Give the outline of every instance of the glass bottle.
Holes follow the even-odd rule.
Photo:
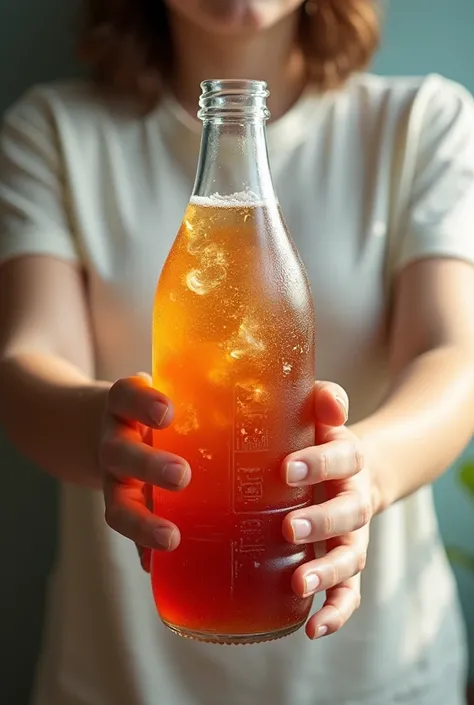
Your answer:
[[[152,553],[152,586],[157,608],[166,626],[183,636],[216,643],[255,643],[288,635],[306,622],[312,599],[300,599],[291,591],[291,576],[297,567],[314,556],[312,546],[291,545],[282,537],[282,521],[287,512],[311,503],[311,489],[288,487],[282,478],[281,463],[289,453],[314,444],[313,394],[315,353],[313,302],[305,270],[286,226],[273,187],[266,144],[267,86],[261,81],[219,80],[202,82],[199,116],[204,124],[194,192],[158,283],[153,318],[153,385],[169,396],[175,407],[175,420],[169,429],[154,433],[154,446],[187,458],[193,472],[190,486],[178,493],[155,489],[155,512],[177,524],[181,532],[181,544],[173,553]]]

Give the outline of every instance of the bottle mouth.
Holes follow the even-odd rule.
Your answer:
[[[271,116],[266,103],[269,92],[265,81],[237,79],[218,79],[214,80],[206,80],[201,83],[201,96],[199,102],[200,109],[197,117],[203,121],[214,120],[228,120],[237,121],[258,119],[267,121]]]

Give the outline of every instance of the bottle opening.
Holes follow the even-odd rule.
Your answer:
[[[266,103],[269,92],[265,81],[234,79],[226,79],[224,80],[206,80],[201,83],[202,92],[199,103],[200,107],[198,116],[202,121],[215,120],[233,120],[237,121],[258,119],[267,121],[271,116]]]

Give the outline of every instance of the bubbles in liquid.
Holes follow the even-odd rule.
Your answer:
[[[173,425],[174,430],[179,434],[183,435],[187,435],[193,431],[196,431],[199,427],[199,425],[196,411],[192,405],[188,404],[189,405],[181,405],[177,410],[176,415],[176,419]]]
[[[213,243],[209,243],[208,235],[204,224],[193,224],[189,220],[185,220],[185,225],[188,242],[187,246],[188,252],[198,259],[198,266],[185,276],[185,284],[190,291],[200,296],[205,295],[216,288],[226,279],[227,273],[227,265],[225,252]]]
[[[212,455],[208,450],[203,448],[199,448],[198,450],[203,459],[208,460],[212,460]]]
[[[186,284],[188,289],[194,293],[201,295],[205,295],[208,291],[208,287],[206,287],[205,283],[201,280],[202,276],[202,272],[199,270],[193,270],[186,275]]]
[[[222,365],[211,369],[208,374],[208,380],[213,384],[217,385],[221,385],[226,384],[229,378],[229,365],[228,364]]]
[[[266,395],[265,390],[260,383],[252,381],[247,381],[245,382],[239,382],[237,386],[237,405],[239,409],[249,408],[256,404],[263,404],[266,400]]]
[[[193,204],[205,207],[222,207],[251,206],[253,207],[266,205],[266,202],[255,193],[249,189],[248,189],[228,195],[222,195],[217,192],[207,197],[193,196],[190,203]]]
[[[258,336],[258,325],[247,319],[244,319],[240,326],[236,335],[229,343],[230,349],[228,353],[231,360],[239,360],[246,357],[251,357],[263,353],[266,347],[264,342]]]
[[[186,219],[184,222],[187,238],[187,249],[190,254],[198,256],[208,245],[208,235],[206,227],[209,223],[193,223]]]

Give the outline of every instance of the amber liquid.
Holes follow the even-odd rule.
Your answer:
[[[313,548],[290,545],[282,536],[282,521],[288,510],[306,506],[312,498],[309,490],[288,488],[281,476],[281,463],[289,452],[314,444],[314,422],[312,414],[312,390],[314,382],[314,322],[311,296],[302,265],[288,235],[278,207],[196,199],[189,207],[161,276],[155,301],[153,337],[153,384],[171,398],[175,407],[175,420],[169,430],[155,433],[153,444],[188,459],[193,474],[190,486],[178,494],[155,489],[155,513],[176,523],[182,533],[181,545],[173,552],[152,554],[152,585],[157,608],[164,623],[181,635],[219,643],[248,643],[276,638],[297,630],[306,620],[312,600],[297,598],[289,585],[293,571],[313,556]]]

